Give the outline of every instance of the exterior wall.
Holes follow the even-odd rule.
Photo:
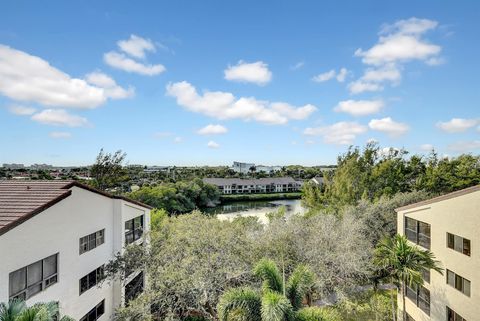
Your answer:
[[[79,295],[79,280],[86,275],[114,257],[115,253],[120,252],[124,243],[124,221],[141,212],[146,214],[145,227],[149,227],[149,210],[121,200],[114,199],[76,187],[72,187],[72,195],[33,217],[11,230],[0,236],[0,302],[6,302],[9,298],[9,273],[54,254],[58,252],[58,281],[43,291],[33,296],[27,300],[28,306],[37,302],[59,301],[61,312],[78,320],[105,298],[105,314],[98,320],[108,320],[117,306],[122,302],[121,295],[115,294],[122,287],[118,284],[105,282],[101,287],[94,287]],[[79,255],[79,238],[105,228],[105,242],[94,249]]]
[[[398,233],[404,235],[404,218],[409,217],[427,223],[431,225],[431,249],[444,270],[444,275],[431,271],[431,284],[425,283],[425,287],[430,290],[430,313],[429,317],[407,298],[406,303],[406,310],[416,321],[435,320],[447,320],[446,313],[446,305],[468,321],[479,320],[478,307],[480,303],[480,190],[468,194],[411,209],[399,211],[397,218]],[[446,283],[446,268],[471,281],[471,293],[470,298]],[[447,247],[447,232],[469,239],[471,243],[471,256],[465,255]],[[403,305],[400,296],[398,302],[400,309]]]

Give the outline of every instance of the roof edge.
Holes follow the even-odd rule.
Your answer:
[[[72,190],[67,190],[67,191],[56,198],[41,206],[35,209],[27,214],[16,220],[7,225],[3,226],[0,230],[0,236],[28,220],[33,217],[49,208],[58,203],[72,194]]]
[[[103,191],[100,190],[85,184],[81,183],[77,181],[73,181],[71,182],[62,188],[68,189],[75,186],[89,191],[95,193],[99,194],[103,196],[108,197],[112,199],[118,199],[126,201],[148,209],[150,210],[154,208],[153,207],[144,203],[123,196],[110,194],[110,193]]]
[[[410,209],[416,208],[422,206],[431,204],[450,199],[468,194],[478,191],[480,191],[480,185],[476,185],[471,187],[470,187],[439,196],[426,200],[407,205],[397,208],[394,210],[397,212]]]

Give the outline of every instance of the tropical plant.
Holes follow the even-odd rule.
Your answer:
[[[258,291],[248,287],[234,288],[226,291],[221,297],[217,308],[220,321],[278,321],[315,320],[313,321],[336,320],[331,318],[327,319],[321,319],[312,317],[308,318],[307,317],[311,311],[303,311],[303,301],[313,289],[314,283],[314,275],[305,265],[298,265],[291,274],[287,281],[285,281],[285,272],[281,273],[277,266],[272,260],[262,259],[256,265],[253,271],[254,275],[262,281],[262,290]],[[320,316],[322,312],[317,311],[313,314]]]
[[[374,264],[380,269],[384,271],[387,279],[397,285],[397,289],[401,288],[403,307],[402,311],[403,321],[406,321],[406,312],[405,307],[406,287],[417,287],[423,285],[422,272],[426,270],[433,270],[442,273],[442,269],[440,266],[433,253],[427,250],[423,250],[416,246],[410,244],[405,236],[398,234],[392,237],[385,237],[377,246],[374,253]],[[392,311],[394,321],[396,313]]]
[[[14,299],[6,303],[0,303],[0,321],[52,321],[56,320],[63,321],[73,321],[75,320],[68,316],[64,316],[60,319],[58,318],[59,312],[58,302],[53,301],[45,303],[38,303],[28,308],[24,301]]]

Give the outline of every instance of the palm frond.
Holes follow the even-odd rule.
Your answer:
[[[290,301],[294,310],[299,310],[302,306],[302,302],[306,294],[310,292],[314,285],[314,275],[307,267],[303,265],[298,265],[295,269],[289,278],[286,287],[286,296]]]
[[[26,306],[25,302],[17,299],[12,299],[14,300],[11,300],[7,303],[0,303],[0,321],[15,321],[16,317],[26,308]]]
[[[280,293],[271,291],[268,291],[263,294],[262,298],[261,313],[261,321],[294,321],[294,315],[293,308],[288,299]]]
[[[263,282],[263,291],[274,291],[279,293],[283,293],[283,282],[281,274],[276,264],[272,260],[266,259],[261,259],[257,264],[254,269],[254,275],[260,278]]]
[[[261,299],[259,294],[252,289],[243,287],[241,288],[236,288],[226,291],[221,297],[217,307],[219,319],[221,321],[262,321],[261,316]]]

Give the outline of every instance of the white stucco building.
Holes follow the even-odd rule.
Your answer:
[[[128,244],[135,242],[143,242],[143,236],[150,228],[150,207],[122,197],[109,195],[73,181],[0,181],[0,302],[5,302],[12,298],[22,298],[29,305],[39,302],[59,301],[61,315],[68,315],[79,321],[102,320],[110,320],[115,308],[123,304],[143,289],[144,278],[142,270],[135,272],[124,281],[108,282],[98,285],[98,280],[103,274],[103,266]]]
[[[408,240],[421,248],[431,250],[443,269],[443,275],[434,271],[427,271],[423,272],[424,285],[417,288],[407,287],[406,311],[408,315],[408,321],[466,321],[480,320],[480,185],[458,191],[425,201],[413,204],[397,209],[397,219],[398,233],[406,236]],[[398,296],[398,306],[402,308],[402,297]]]

